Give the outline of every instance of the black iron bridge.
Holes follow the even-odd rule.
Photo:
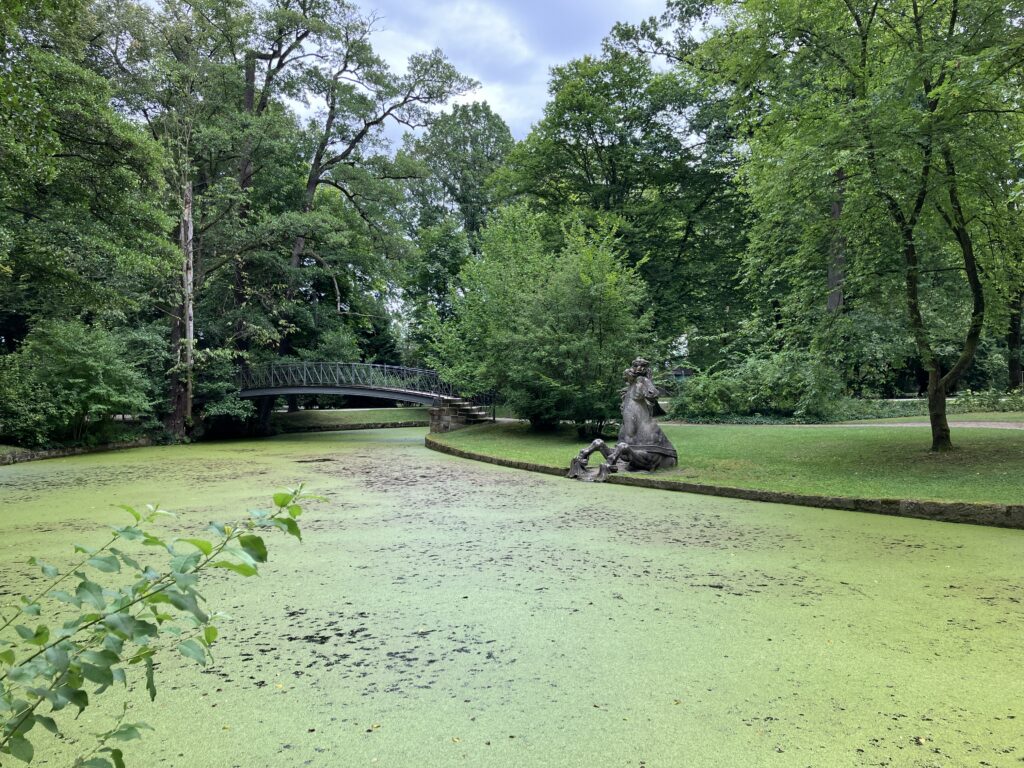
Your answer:
[[[327,362],[283,362],[254,366],[240,373],[238,381],[241,398],[275,397],[286,395],[307,395],[314,394],[364,396],[433,405],[438,420],[454,420],[462,425],[488,419],[488,406],[494,405],[491,395],[463,398],[454,386],[442,380],[439,374],[434,370],[379,364]]]

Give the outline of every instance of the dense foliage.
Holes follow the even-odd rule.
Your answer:
[[[663,380],[668,366],[689,376],[676,402],[680,415],[826,418],[849,399],[927,395],[935,449],[950,446],[945,399],[958,390],[1003,391],[1024,385],[1021,357],[1024,257],[1022,233],[1024,9],[1018,1],[944,0],[925,4],[892,0],[669,0],[661,17],[613,29],[599,51],[551,68],[548,104],[530,133],[518,142],[492,107],[461,98],[475,86],[437,50],[418,53],[394,68],[375,51],[376,17],[346,0],[48,0],[4,5],[0,43],[0,440],[25,445],[105,440],[118,429],[164,428],[172,440],[259,425],[273,403],[240,401],[233,382],[244,367],[280,358],[437,365],[468,391],[493,387],[523,418],[606,421],[620,371],[641,348],[675,351],[654,356]],[[407,132],[396,146],[388,138],[396,127]]]
[[[624,264],[614,227],[590,231],[576,219],[566,219],[558,252],[545,243],[542,234],[547,218],[520,205],[503,209],[483,230],[481,258],[467,264],[459,276],[460,291],[451,297],[452,319],[439,325],[435,361],[442,373],[471,392],[495,391],[516,413],[538,427],[552,427],[561,419],[602,423],[617,416],[623,360],[630,360],[648,341],[649,314],[645,313],[645,289],[638,273]]]

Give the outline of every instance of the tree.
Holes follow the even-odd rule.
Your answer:
[[[439,50],[410,56],[405,74],[395,74],[373,51],[369,41],[374,19],[362,16],[352,5],[338,4],[328,19],[330,34],[325,36],[315,63],[308,66],[303,79],[306,97],[326,105],[310,123],[308,131],[311,147],[301,209],[307,224],[296,233],[290,254],[289,287],[285,299],[294,300],[301,280],[301,269],[313,262],[332,270],[323,254],[307,253],[307,240],[325,222],[313,216],[319,190],[325,186],[340,194],[372,230],[379,229],[380,216],[374,216],[373,204],[389,193],[387,181],[404,178],[401,163],[392,162],[383,151],[382,129],[390,122],[416,129],[427,125],[430,107],[440,105],[474,85],[473,81],[459,74]],[[281,354],[287,354],[291,347],[287,333],[282,335]]]
[[[495,203],[489,179],[503,164],[514,145],[510,129],[485,101],[468,104],[456,104],[451,109],[432,118],[425,132],[417,138],[406,140],[406,150],[410,156],[423,163],[428,171],[426,177],[412,184],[418,223],[421,228],[435,226],[449,213],[456,215],[471,244],[477,247],[477,237]]]
[[[872,1],[815,3],[789,0],[782,2],[722,3],[725,24],[700,50],[702,70],[713,72],[719,87],[728,89],[746,132],[745,173],[756,209],[763,220],[777,222],[792,249],[766,247],[760,257],[803,285],[810,265],[822,275],[830,264],[827,232],[840,226],[845,239],[845,292],[858,282],[866,292],[901,292],[905,326],[927,378],[933,451],[951,448],[945,397],[973,361],[985,328],[987,303],[1006,291],[1008,266],[999,245],[1010,225],[1007,202],[1016,137],[1020,136],[1020,94],[1015,74],[1024,57],[1019,25],[1020,9],[987,0],[949,0],[927,4]],[[840,220],[831,217],[837,173],[843,173],[843,204]]]
[[[143,417],[150,412],[151,404],[146,398],[146,379],[128,357],[123,338],[99,326],[89,327],[77,321],[51,321],[37,324],[16,353],[0,359],[0,391],[4,396],[0,401],[0,436],[22,443],[33,444],[63,441],[78,443],[100,432],[115,414],[130,414]]]
[[[743,299],[734,282],[744,241],[744,202],[731,181],[734,170],[728,126],[722,120],[721,108],[678,72],[658,69],[649,53],[629,44],[627,32],[621,28],[600,56],[587,56],[553,69],[549,86],[551,97],[537,126],[511,153],[506,167],[496,177],[508,196],[524,195],[541,209],[558,213],[575,210],[617,214],[622,220],[621,237],[631,264],[636,265],[647,282],[654,308],[654,321],[660,337],[717,335],[733,327],[742,315]],[[690,343],[692,353],[699,357],[703,351],[698,343]]]
[[[543,217],[519,205],[499,210],[483,230],[481,258],[468,262],[459,277],[460,289],[452,294],[452,320],[437,325],[436,351],[432,360],[445,377],[472,392],[493,391],[536,428],[548,428],[563,420],[604,423],[617,414],[617,394],[624,365],[649,343],[644,283],[635,270],[625,266],[613,226],[588,231],[578,219],[565,220],[564,243],[559,253],[546,248],[542,237]]]
[[[145,126],[164,148],[178,266],[172,284],[161,291],[162,310],[168,318],[172,363],[168,371],[167,426],[180,437],[190,431],[192,390],[200,391],[210,413],[240,415],[248,409],[231,397],[233,373],[222,357],[227,350],[237,366],[281,355],[308,357],[314,350],[352,349],[338,340],[358,338],[361,357],[395,356],[387,303],[395,262],[411,247],[402,236],[400,216],[409,161],[391,156],[384,133],[386,124],[424,126],[433,108],[470,85],[437,51],[413,56],[405,73],[394,73],[373,51],[370,38],[376,21],[349,3],[332,0],[278,0],[259,4],[245,0],[164,0],[157,9],[135,0],[107,0],[101,32],[92,47],[94,67],[117,85],[117,107]],[[300,119],[290,104],[298,99],[310,105],[309,119]]]
[[[159,146],[111,108],[109,85],[87,67],[87,41],[93,36],[96,19],[82,3],[32,3],[8,25],[0,50],[0,93],[0,227],[0,347],[9,352],[15,349],[40,319],[83,317],[117,323],[152,306],[151,286],[173,267],[173,252],[166,246],[164,234],[170,223],[162,211],[162,157]]]

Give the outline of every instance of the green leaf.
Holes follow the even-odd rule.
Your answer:
[[[20,637],[30,644],[41,646],[46,645],[49,639],[49,628],[44,625],[38,625],[34,631],[29,628],[22,625],[18,625],[14,628]]]
[[[154,667],[152,656],[151,655],[145,657],[144,661],[146,669],[146,687],[151,701],[155,700],[157,693],[155,682]]]
[[[211,644],[215,641],[218,636],[218,629],[214,626],[211,625],[204,628],[204,640],[207,645]]]
[[[302,537],[300,528],[295,519],[289,517],[287,518],[278,518],[273,521],[275,526],[295,537],[301,541]]]
[[[166,593],[172,605],[180,610],[188,612],[201,622],[205,623],[209,620],[209,616],[199,607],[195,594],[179,592],[175,590],[167,590]]]
[[[121,561],[130,567],[139,572],[143,570],[142,566],[138,562],[137,560],[117,549],[111,548],[111,552],[118,557],[119,557]]]
[[[206,655],[204,650],[200,644],[193,639],[189,639],[179,645],[178,649],[181,654],[192,659],[205,666],[206,662]]]
[[[115,527],[113,530],[121,537],[129,541],[137,541],[145,538],[145,533],[140,529],[134,526],[125,526],[121,527]]]
[[[70,663],[69,655],[64,647],[64,642],[51,647],[46,650],[44,655],[47,661],[60,672],[66,671]]]
[[[89,559],[86,564],[93,567],[102,572],[107,573],[114,573],[120,571],[120,562],[116,556],[112,555],[97,555]]]
[[[177,540],[178,541],[188,544],[200,550],[204,555],[209,556],[211,553],[213,548],[212,543],[206,540],[197,538],[182,538]]]
[[[34,749],[31,743],[21,735],[11,737],[7,745],[11,755],[17,759],[29,764],[34,756]]]
[[[177,573],[173,574],[175,584],[179,589],[186,590],[198,584],[199,578],[195,572],[191,572],[189,573]]]
[[[13,650],[7,650],[3,651],[0,651],[0,663],[10,666],[14,664],[15,658],[15,654]]]
[[[254,535],[242,535],[239,539],[239,543],[243,550],[254,560],[258,563],[266,562],[268,554],[264,541],[261,537]]]
[[[294,519],[300,517],[303,511],[300,505],[293,504],[288,506],[287,511],[290,516]]]
[[[57,568],[38,560],[33,556],[29,561],[30,564],[39,566],[42,572],[46,577],[51,579],[59,577],[59,572]]]
[[[127,505],[118,505],[118,509],[119,508],[129,513],[137,523],[141,521],[141,514],[139,513],[133,508]]]
[[[54,735],[60,735],[59,729],[55,721],[51,717],[40,715],[36,715],[36,721]]]
[[[119,741],[130,741],[142,738],[140,727],[149,727],[142,724],[123,723],[115,730],[109,734],[108,738]]]
[[[226,560],[221,560],[212,563],[210,567],[219,568],[224,568],[230,570],[243,576],[250,577],[258,574],[257,568],[251,565],[243,563],[237,563]]]
[[[83,663],[81,666],[82,673],[85,679],[98,684],[101,688],[105,688],[113,684],[114,678],[112,673],[109,667],[98,666],[93,664]]]
[[[84,579],[79,584],[76,590],[76,596],[80,601],[88,603],[92,605],[98,610],[103,611],[106,606],[106,602],[103,596],[103,591],[99,584]]]
[[[167,549],[168,547],[167,543],[163,540],[150,534],[146,534],[143,539],[143,544],[146,546],[153,546]]]
[[[195,552],[188,555],[181,555],[173,557],[170,564],[172,572],[177,573],[187,573],[194,569],[198,564],[201,558],[200,552]]]
[[[107,650],[101,651],[86,651],[81,654],[81,657],[84,661],[102,668],[108,668],[121,661],[120,657],[115,653]]]
[[[273,495],[273,501],[275,506],[279,508],[287,507],[294,500],[294,494],[282,492],[278,492]]]
[[[67,685],[58,687],[55,692],[57,698],[53,703],[53,708],[55,712],[62,709],[69,703],[77,707],[80,715],[89,704],[88,694],[83,690],[75,686]]]
[[[58,600],[75,606],[80,607],[82,601],[76,597],[63,590],[56,590],[50,593],[51,596]]]

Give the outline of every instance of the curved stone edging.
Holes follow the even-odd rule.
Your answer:
[[[662,480],[652,477],[635,475],[612,475],[607,479],[608,483],[774,503],[863,512],[938,521],[1024,529],[1024,504],[1016,505],[888,499],[870,499],[847,497],[833,497]],[[550,466],[474,453],[439,442],[427,435],[424,442],[428,449],[466,459],[556,476],[564,477],[567,470]]]
[[[0,466],[16,464],[25,462],[112,451],[142,447],[148,447],[153,445],[153,440],[144,437],[136,440],[117,443],[112,443],[89,447],[79,447],[63,448],[34,451],[26,451],[14,454],[0,455]]]
[[[152,447],[155,443],[149,438],[140,438],[133,441],[106,444],[98,446],[62,448],[33,451],[27,450],[13,454],[0,455],[0,466],[11,465],[25,462],[128,449],[143,447]],[[338,425],[290,430],[282,430],[277,434],[295,434],[309,432],[341,431],[371,429],[429,427],[429,420]]]

